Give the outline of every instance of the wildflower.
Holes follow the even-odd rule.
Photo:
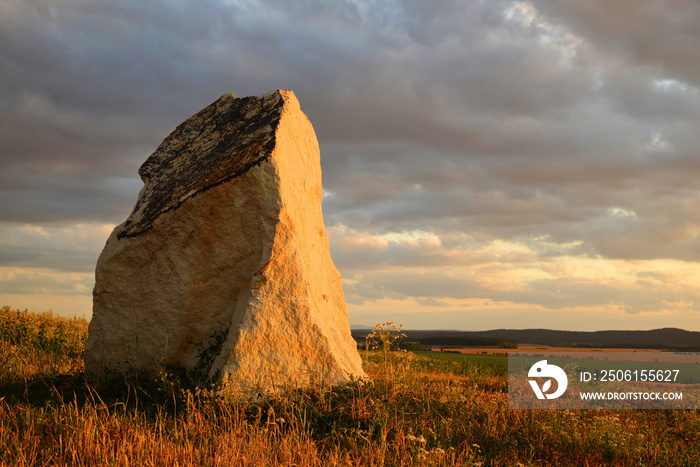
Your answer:
[[[427,442],[425,438],[422,435],[418,437],[416,437],[412,435],[407,435],[403,438],[406,440],[412,442],[416,442],[421,444],[425,444]]]

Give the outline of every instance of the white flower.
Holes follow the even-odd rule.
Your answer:
[[[407,435],[403,438],[406,440],[411,442],[415,442],[423,444],[424,444],[428,441],[422,436],[416,437],[412,435]]]

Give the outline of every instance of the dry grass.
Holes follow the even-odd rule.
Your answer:
[[[696,411],[576,411],[572,410],[508,411],[505,369],[415,356],[410,353],[390,353],[386,363],[382,353],[363,354],[365,367],[372,380],[368,383],[355,382],[344,388],[289,391],[253,404],[230,400],[215,390],[182,388],[178,380],[165,374],[155,381],[124,381],[92,386],[84,382],[80,352],[87,322],[62,320],[48,315],[23,314],[4,308],[0,315],[0,359],[0,465],[233,466],[443,466],[560,466],[698,466],[700,457],[700,414]],[[47,336],[61,335],[60,327],[77,338],[62,346],[51,346]],[[15,324],[26,329],[27,342],[9,341]],[[44,340],[37,338],[43,325]]]

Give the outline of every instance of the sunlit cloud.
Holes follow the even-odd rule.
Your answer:
[[[559,311],[563,316],[578,311],[597,313],[607,312],[620,321],[628,315],[647,316],[649,321],[659,324],[670,318],[678,320],[685,316],[691,323],[699,317],[696,311],[700,306],[700,294],[695,285],[700,279],[700,269],[696,263],[665,259],[630,261],[609,259],[599,256],[570,254],[578,251],[580,242],[557,245],[546,237],[530,238],[519,242],[498,240],[480,241],[470,237],[441,239],[438,234],[423,232],[411,232],[376,235],[349,230],[346,226],[330,228],[334,257],[341,270],[345,271],[345,288],[348,301],[361,309],[372,309],[369,304],[392,300],[421,305],[427,314],[432,307],[459,309],[476,305],[481,308],[488,303],[490,308],[530,311]],[[634,212],[611,207],[609,216],[634,217]],[[607,322],[592,323],[587,328],[603,329]]]

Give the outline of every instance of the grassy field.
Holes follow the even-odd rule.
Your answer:
[[[451,354],[423,355],[404,353],[361,353],[371,382],[354,382],[343,388],[311,388],[270,397],[254,404],[230,400],[224,394],[210,389],[183,388],[173,376],[164,374],[152,381],[133,380],[91,385],[84,381],[81,354],[88,323],[4,308],[0,309],[0,465],[237,466],[449,466],[697,466],[700,462],[700,413],[696,410],[663,411],[567,410],[520,411],[507,410],[506,367],[494,359],[456,359]]]
[[[484,367],[491,367],[492,372],[501,367],[504,375],[508,371],[508,356],[492,354],[488,355],[468,353],[424,351],[414,351],[416,355],[434,359],[461,362],[468,362],[474,365]],[[596,358],[593,362],[584,360],[572,360],[571,358],[549,357],[548,362],[562,366],[562,367],[575,361],[581,370],[590,371],[594,369],[619,369],[622,361],[625,369],[642,371],[649,368],[648,362],[654,359],[637,361],[598,359],[598,355],[593,353]],[[677,360],[673,358],[674,353],[666,353],[666,363],[663,368],[669,370],[680,369],[677,382],[685,384],[700,384],[700,364],[694,364],[680,363],[688,360],[680,360],[686,356],[680,355]],[[651,354],[647,351],[638,353],[641,357]],[[564,355],[569,352],[559,352],[559,355]],[[691,361],[697,361],[697,357],[693,357]],[[526,347],[520,352],[527,352]],[[586,353],[579,350],[577,353]],[[657,350],[654,355],[658,354]]]
[[[415,354],[424,357],[440,360],[454,361],[458,363],[467,362],[477,366],[488,367],[493,367],[491,371],[500,371],[504,376],[507,374],[508,362],[508,357],[504,355],[485,355],[466,353],[445,352],[423,351],[416,351]]]

